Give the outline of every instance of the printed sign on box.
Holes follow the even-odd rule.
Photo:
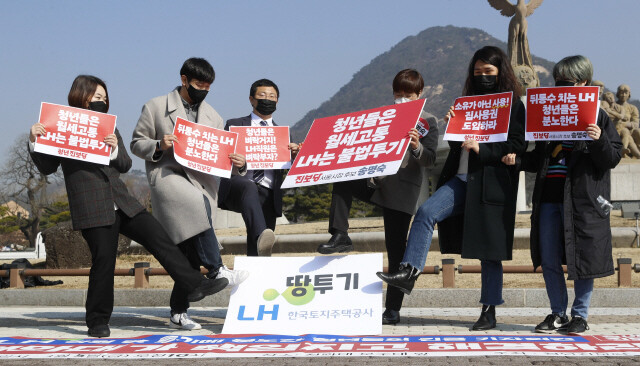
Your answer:
[[[311,334],[309,333],[352,335],[369,335],[381,333],[381,306],[382,284],[375,273],[382,270],[382,253],[340,256],[296,257],[235,257],[234,269],[250,271],[248,279],[232,291],[223,332],[229,334]]]
[[[314,120],[304,143],[283,183],[282,188],[322,184],[396,174],[409,146],[409,130],[415,127],[426,100],[422,99],[415,101]]]
[[[526,128],[526,140],[530,141],[545,140],[591,140],[585,131],[589,124],[596,123],[599,109],[599,86],[587,86],[573,87],[551,87],[531,88],[527,89]]]
[[[288,149],[289,141],[289,126],[230,126],[230,131],[238,133],[237,153],[245,155],[248,169],[260,169],[264,170],[275,169],[286,169],[290,166],[291,154]]]
[[[191,122],[178,117],[174,129],[173,134],[177,137],[178,141],[173,144],[174,155],[177,162],[186,167],[205,173],[226,178],[229,178],[233,167],[228,155],[235,152],[237,140],[237,133],[217,129],[207,126]]]
[[[42,102],[40,112],[39,122],[45,126],[46,134],[36,138],[34,151],[51,155],[79,160],[106,165],[110,162],[111,147],[103,142],[107,135],[114,133],[116,124],[116,116],[78,108]]]
[[[451,117],[448,123],[443,139],[454,141],[476,140],[480,143],[500,142],[507,141],[510,118],[513,92],[505,92],[503,93],[461,97],[456,99],[454,103],[454,110],[455,116]]]

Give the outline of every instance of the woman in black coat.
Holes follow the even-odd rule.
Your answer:
[[[508,139],[504,142],[478,144],[474,139],[461,142],[449,141],[450,150],[441,174],[436,192],[420,207],[414,219],[400,271],[390,274],[378,273],[379,277],[390,285],[398,287],[405,293],[410,293],[418,276],[425,264],[435,224],[438,223],[441,253],[462,254],[463,258],[481,259],[482,269],[482,288],[480,301],[483,305],[480,319],[473,325],[472,330],[484,330],[496,327],[495,306],[502,304],[502,260],[510,260],[512,255],[513,233],[515,222],[515,206],[518,183],[518,172],[501,163],[501,158],[508,153],[522,154],[526,149],[524,138],[524,107],[520,100],[521,88],[503,51],[496,47],[486,46],[475,53],[468,67],[468,73],[463,95],[480,95],[512,91],[513,95]],[[445,120],[454,114],[453,106]]]
[[[520,159],[508,154],[502,159],[505,164],[518,166],[520,170],[537,173],[533,196],[532,222],[530,240],[531,256],[535,268],[541,265],[552,312],[534,329],[539,332],[565,331],[569,333],[581,333],[588,329],[587,321],[588,309],[593,288],[593,279],[614,274],[609,213],[606,200],[610,200],[610,170],[616,166],[621,158],[622,144],[618,133],[606,113],[600,108],[596,124],[589,124],[587,132],[592,141],[538,141],[533,151],[525,153]],[[592,63],[585,56],[571,56],[564,59],[554,66],[553,74],[557,86],[582,86],[591,84],[593,71]],[[562,266],[564,257],[569,279],[574,280],[575,298],[571,309],[572,321],[567,318],[568,295]]]
[[[227,279],[207,279],[191,266],[188,260],[174,244],[158,221],[142,207],[128,191],[119,174],[129,171],[132,163],[117,129],[103,139],[112,149],[109,166],[34,152],[35,137],[47,134],[44,124],[36,123],[30,128],[29,145],[30,155],[41,174],[47,175],[55,172],[60,165],[64,176],[73,228],[80,230],[90,249],[92,259],[86,303],[86,319],[89,337],[110,337],[109,322],[114,302],[114,275],[119,233],[123,234],[143,245],[150,253],[154,255],[175,281],[189,291],[188,297],[190,301],[197,301],[224,288],[228,283]],[[105,113],[109,110],[109,102],[106,84],[99,78],[87,75],[79,75],[74,81],[68,96],[69,106]]]

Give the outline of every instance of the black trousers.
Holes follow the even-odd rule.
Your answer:
[[[230,210],[241,214],[245,223],[247,234],[247,256],[258,256],[257,241],[260,234],[267,228],[275,230],[276,222],[276,218],[274,203],[274,191],[243,177],[237,176],[230,177],[230,189],[224,203],[226,207]]]
[[[114,272],[116,261],[118,241],[118,234],[121,233],[144,246],[160,263],[167,271],[174,281],[190,292],[196,288],[203,279],[202,275],[191,267],[189,262],[172,241],[160,223],[148,212],[144,211],[130,218],[120,210],[116,210],[116,223],[107,226],[84,229],[81,232],[88,245],[92,255],[92,264],[89,277],[89,283],[86,304],[86,323],[89,328],[97,325],[108,324],[113,310],[114,294]]]
[[[333,183],[332,199],[330,211],[329,226],[329,232],[334,235],[339,231],[347,233],[349,228],[348,219],[353,197],[355,197],[365,202],[369,202],[375,190],[367,185],[367,180],[355,180],[351,181]],[[406,248],[407,239],[412,215],[404,212],[383,207],[383,217],[385,232],[385,243],[389,266],[389,272],[394,272],[398,271]],[[388,286],[385,304],[386,308],[398,311],[401,309],[404,294],[397,288],[392,286]]]
[[[189,289],[176,282],[173,287],[170,298],[170,302],[171,314],[177,314],[187,312],[190,304],[187,298],[188,297]],[[188,261],[191,267],[199,272],[202,262],[196,246],[199,243],[195,242],[200,239],[196,236],[186,240],[183,242],[177,245],[177,247]]]

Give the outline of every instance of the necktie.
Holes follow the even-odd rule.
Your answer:
[[[259,184],[264,178],[264,170],[254,170],[253,173],[253,179],[256,184]],[[259,122],[260,126],[266,126],[269,124],[265,121],[263,120]]]

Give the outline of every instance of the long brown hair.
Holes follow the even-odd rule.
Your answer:
[[[468,75],[463,90],[463,95],[467,96],[480,94],[474,89],[473,82],[475,63],[479,60],[492,65],[498,68],[497,84],[497,88],[496,92],[505,92],[512,91],[514,100],[518,98],[522,95],[522,88],[514,73],[507,56],[500,48],[493,46],[486,46],[476,51],[469,64],[468,69]]]
[[[107,88],[105,83],[99,78],[89,75],[79,75],[74,80],[68,95],[68,102],[69,106],[86,109],[88,109],[91,100],[97,89],[98,85],[102,86],[105,89],[106,97],[107,111],[109,108],[109,101]]]

